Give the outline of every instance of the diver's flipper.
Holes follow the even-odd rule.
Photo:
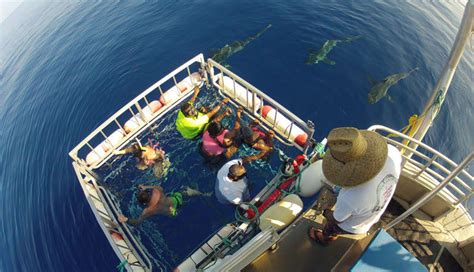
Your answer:
[[[336,63],[336,62],[331,60],[327,58],[326,58],[322,60],[324,61],[323,62],[329,65],[335,65]]]

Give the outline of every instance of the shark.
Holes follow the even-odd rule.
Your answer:
[[[368,94],[368,100],[369,104],[375,104],[381,99],[386,96],[389,101],[393,101],[388,93],[388,89],[399,81],[409,76],[413,72],[418,70],[419,68],[417,67],[407,72],[398,73],[386,77],[380,81],[375,81],[370,78],[369,79],[372,86]]]
[[[340,40],[338,39],[332,40],[328,40],[324,43],[322,47],[317,50],[311,49],[309,51],[309,55],[306,61],[306,64],[310,65],[312,64],[316,64],[320,62],[323,62],[329,65],[334,65],[337,63],[327,58],[327,56],[338,43],[349,43],[362,37],[363,36],[359,35],[357,36],[351,37],[344,39]]]
[[[266,27],[256,34],[245,39],[241,40],[237,40],[229,44],[227,44],[223,47],[217,50],[213,50],[210,55],[212,59],[228,68],[230,67],[227,63],[226,65],[226,60],[231,56],[240,51],[244,49],[244,47],[254,40],[258,38],[272,26],[271,24],[270,24],[266,26]]]
[[[188,196],[198,196],[211,197],[213,194],[213,192],[204,192],[204,193],[192,188],[188,186],[182,188],[182,193]]]

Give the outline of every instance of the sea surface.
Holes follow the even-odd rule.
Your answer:
[[[304,120],[312,120],[316,125],[316,139],[322,139],[333,127],[346,126],[365,128],[376,123],[399,129],[406,125],[410,116],[421,111],[431,92],[447,58],[463,13],[463,1],[204,1],[195,1],[139,1],[98,3],[69,1],[39,2],[25,1],[0,26],[0,271],[114,271],[119,262],[98,225],[75,177],[68,152],[107,118],[142,91],[178,66],[199,53],[208,57],[211,50],[254,34],[267,25],[272,23],[272,28],[227,60],[234,72],[268,94]],[[467,50],[455,75],[442,110],[425,141],[458,162],[474,147],[473,126],[474,120],[473,50]],[[407,71],[415,67],[420,69],[390,89],[393,102],[383,99],[372,106],[367,103],[367,94],[370,88],[368,77],[379,79],[391,74]],[[337,45],[328,57],[337,63],[332,66],[324,63],[305,65],[309,49],[318,49],[327,39],[339,39],[361,34],[361,39],[350,43]],[[177,233],[175,242],[187,243],[179,238]],[[465,48],[472,49],[472,41]]]

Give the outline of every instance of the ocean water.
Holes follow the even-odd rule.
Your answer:
[[[367,127],[373,124],[382,124],[395,128],[403,128],[412,114],[419,113],[428,98],[447,57],[463,12],[463,2],[390,1],[278,1],[162,1],[147,3],[143,1],[95,3],[70,1],[40,2],[26,1],[0,25],[0,250],[0,271],[114,271],[118,261],[97,224],[77,182],[67,152],[109,116],[147,87],[187,60],[201,52],[208,56],[210,50],[253,34],[271,22],[273,28],[228,60],[233,71],[271,96],[303,119],[315,121],[317,139],[322,139],[333,127],[344,126]],[[427,143],[459,162],[473,148],[473,53],[467,50],[459,66],[442,110],[427,137]],[[368,76],[379,79],[391,74],[409,70],[415,66],[421,69],[389,90],[394,102],[384,99],[373,105],[367,104]],[[304,63],[310,48],[318,48],[328,39],[341,38],[362,34],[361,39],[349,44],[340,44],[328,55],[337,65],[320,64],[309,66]]]

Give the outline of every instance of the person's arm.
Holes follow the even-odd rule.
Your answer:
[[[248,163],[252,161],[258,160],[267,156],[273,149],[274,148],[270,147],[264,143],[259,142],[255,144],[251,147],[253,148],[262,151],[257,154],[250,156],[244,157],[242,160],[243,163]]]
[[[234,129],[236,130],[240,129],[241,125],[240,123],[241,119],[241,114],[243,110],[243,107],[239,107],[237,110],[235,123],[234,125]]]
[[[188,102],[188,103],[193,104],[194,104],[195,100],[196,100],[198,95],[200,91],[199,87],[196,86],[194,89],[194,93],[192,97]]]
[[[131,146],[121,150],[115,150],[113,153],[116,155],[122,155],[135,152],[140,148],[138,145],[139,144],[135,144]]]
[[[210,119],[221,109],[223,105],[227,104],[230,100],[230,99],[226,97],[226,98],[223,99],[222,102],[208,113],[206,114],[209,119]]]
[[[219,122],[225,117],[231,115],[232,111],[230,108],[227,108],[224,112],[218,115],[214,120],[215,122]]]
[[[237,152],[238,148],[233,145],[231,146],[230,146],[226,149],[225,153],[225,157],[228,159],[229,159]]]
[[[137,187],[141,190],[152,189],[156,189],[162,192],[163,192],[163,188],[161,186],[157,185],[142,185],[144,184],[140,185]]]
[[[123,223],[127,223],[131,225],[136,225],[134,226],[141,224],[147,217],[151,216],[151,213],[148,212],[147,209],[145,209],[139,218],[135,219],[126,217],[123,215],[119,215],[119,219],[118,217],[119,222]]]

